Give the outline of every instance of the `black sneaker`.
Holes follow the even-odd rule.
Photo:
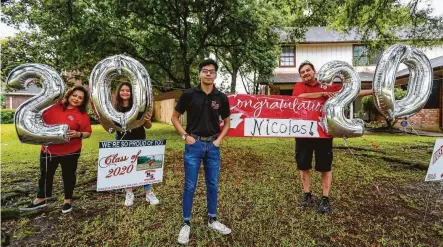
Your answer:
[[[35,210],[46,207],[46,200],[43,201],[39,203],[35,204],[32,201],[27,207],[23,208],[19,208],[20,211],[30,211]]]
[[[313,203],[312,194],[309,192],[305,192],[301,204],[302,207],[309,207],[313,205]]]
[[[329,213],[331,210],[329,199],[328,197],[324,196],[323,196],[320,203],[318,208],[318,212],[323,213]]]
[[[72,207],[70,203],[64,203],[63,207],[62,208],[62,213],[68,213],[72,211]]]

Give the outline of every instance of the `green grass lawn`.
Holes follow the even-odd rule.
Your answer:
[[[443,246],[443,194],[437,201],[441,188],[439,184],[423,182],[432,151],[435,139],[401,134],[377,134],[346,140],[334,139],[334,179],[331,193],[332,213],[323,215],[316,212],[315,208],[304,210],[299,206],[302,190],[294,160],[294,138],[226,138],[223,144],[218,213],[218,218],[233,229],[231,236],[221,236],[209,230],[206,224],[206,193],[202,169],[194,201],[190,246]],[[111,140],[115,137],[107,133],[99,125],[93,126],[93,136],[84,142],[78,169],[77,186],[75,190],[74,211],[64,216],[61,212],[63,189],[60,171],[56,174],[53,197],[47,209],[30,213],[19,213],[18,207],[28,204],[35,195],[39,170],[38,159],[40,146],[23,144],[19,142],[13,125],[1,125],[1,141],[2,243],[8,242],[13,246],[175,246],[181,225],[181,198],[183,182],[183,142],[172,126],[156,123],[147,133],[150,139],[167,139],[163,184],[153,186],[162,204],[155,206],[146,206],[141,188],[136,191],[137,197],[133,208],[123,207],[124,195],[122,191],[114,192],[95,192],[98,145],[99,140]],[[318,200],[320,195],[320,175],[315,171],[312,178],[312,191]]]

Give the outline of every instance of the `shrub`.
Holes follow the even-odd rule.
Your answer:
[[[380,114],[377,109],[375,105],[373,95],[363,96],[361,103],[362,105],[362,109],[364,113],[360,112],[359,114],[362,115],[366,115],[369,121],[373,121],[377,119],[377,118]],[[407,93],[407,91],[403,90],[400,88],[395,88],[394,93],[395,100],[399,100],[405,97]],[[385,120],[387,127],[391,127],[395,124],[396,120],[388,120],[387,118],[383,117]]]
[[[11,109],[2,109],[1,112],[1,123],[4,124],[10,124],[14,122],[14,116],[15,110]]]
[[[99,121],[98,121],[96,116],[95,116],[94,112],[91,107],[88,107],[88,114],[90,118],[91,124],[99,124]]]

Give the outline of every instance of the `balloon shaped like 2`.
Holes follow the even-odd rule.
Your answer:
[[[105,127],[114,129],[123,132],[131,130],[144,124],[144,115],[152,110],[152,105],[153,99],[149,74],[143,65],[136,60],[130,57],[122,55],[117,55],[101,60],[94,68],[90,77],[90,90],[92,107],[99,120]],[[127,112],[118,112],[113,106],[111,98],[111,87],[110,82],[115,75],[123,75],[127,77],[132,85],[133,91],[133,105],[131,110]]]
[[[432,68],[430,62],[426,56],[419,50],[403,44],[396,44],[387,49],[383,54],[377,66],[374,77],[373,84],[374,96],[375,104],[379,112],[387,118],[393,120],[393,119],[406,118],[416,113],[424,107],[431,93],[433,79]],[[403,99],[396,101],[394,95],[395,75],[400,63],[404,63],[408,67],[410,74],[408,83],[407,94]]]
[[[42,118],[42,113],[49,107],[62,98],[65,91],[65,84],[59,74],[49,66],[41,64],[24,64],[12,70],[8,76],[7,81],[8,86],[21,89],[26,88],[36,79],[40,79],[43,89],[39,94],[26,101],[17,108],[14,117],[14,121],[18,137],[22,143],[35,144],[43,145],[65,143],[70,142],[67,133],[69,126],[65,124],[55,125],[49,125],[44,122]]]
[[[346,106],[352,103],[359,94],[361,86],[360,78],[358,74],[351,65],[342,61],[331,61],[321,67],[317,74],[317,78],[320,83],[324,85],[330,85],[336,77],[340,78],[343,82],[343,88],[333,97],[328,99],[324,105],[324,108],[322,122],[326,129],[326,133],[330,136],[337,137],[355,137],[362,136],[364,131],[364,121],[358,118],[348,119],[345,115],[344,111]]]

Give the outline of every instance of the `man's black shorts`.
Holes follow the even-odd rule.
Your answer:
[[[308,170],[312,169],[312,160],[314,150],[315,152],[315,170],[322,172],[326,172],[331,171],[332,165],[333,155],[332,146],[333,138],[296,138],[295,157],[297,165],[297,170]]]

